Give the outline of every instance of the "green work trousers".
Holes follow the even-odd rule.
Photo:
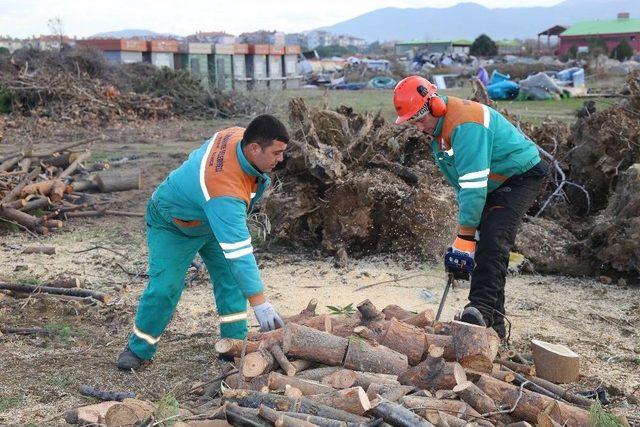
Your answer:
[[[247,333],[247,302],[230,270],[221,248],[207,225],[200,225],[193,227],[185,227],[174,221],[169,215],[161,211],[151,199],[147,206],[146,220],[147,224],[146,230],[148,247],[149,279],[148,284],[140,299],[135,319],[134,330],[129,339],[129,349],[143,360],[150,360],[154,355],[161,335],[172,318],[184,287],[186,273],[197,252],[201,255],[209,273],[211,280],[218,313],[221,320],[220,333],[221,337],[243,339]]]

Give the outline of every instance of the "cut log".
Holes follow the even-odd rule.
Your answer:
[[[277,426],[292,427],[313,427],[313,424],[304,420],[296,419],[275,410],[264,405],[260,405],[258,412],[258,415],[266,420],[270,421],[272,423]]]
[[[494,400],[487,395],[474,384],[470,381],[466,381],[453,388],[453,392],[477,411],[482,414],[498,411],[499,409]]]
[[[479,413],[464,401],[447,399],[439,399],[431,397],[416,397],[411,395],[402,397],[400,400],[403,405],[410,409],[416,410],[418,414],[423,414],[427,411],[435,410],[445,412],[452,415],[469,421],[473,421],[480,417]]]
[[[571,383],[577,381],[580,375],[580,368],[579,355],[563,345],[559,344],[554,344],[538,340],[532,340],[531,345],[537,376],[546,380],[556,383]]]
[[[256,351],[245,355],[243,364],[242,365],[242,373],[244,377],[251,378],[271,372],[277,364],[271,352],[265,349],[260,349]]]
[[[268,377],[268,385],[269,390],[285,391],[286,385],[299,389],[303,395],[313,395],[327,393],[334,391],[334,389],[328,385],[322,384],[316,381],[302,379],[297,377],[291,377],[275,372],[271,372]]]
[[[244,341],[242,340],[231,338],[224,338],[219,340],[215,343],[214,348],[217,353],[221,355],[236,357],[240,357],[242,352]],[[254,352],[261,348],[261,342],[251,341],[247,341],[246,346],[245,354]]]
[[[533,376],[524,376],[527,380],[557,395],[568,402],[576,405],[585,407],[589,408],[593,403],[594,401],[573,393],[560,386],[541,378]]]
[[[140,169],[138,171],[123,173],[112,172],[104,173],[97,173],[94,178],[95,181],[98,186],[100,192],[107,192],[124,191],[142,188],[141,175]]]
[[[294,360],[290,362],[296,371],[296,375],[303,371],[305,371],[311,368],[317,364],[314,362],[303,359],[297,359],[299,360]]]
[[[383,320],[384,316],[374,305],[368,298],[357,305],[357,308],[361,315],[363,322],[367,322],[379,320]]]
[[[136,399],[124,399],[121,403],[111,406],[107,411],[104,417],[104,424],[115,427],[122,427],[134,425],[149,420],[153,415],[156,408],[154,405],[149,402]]]
[[[316,381],[321,381],[325,377],[333,373],[342,369],[344,369],[340,367],[334,366],[327,367],[329,366],[323,366],[325,367],[320,367],[306,370],[303,372],[296,374],[298,378]]]
[[[53,336],[57,334],[47,329],[39,327],[28,328],[26,327],[18,327],[0,326],[0,333],[6,334],[29,335],[36,335]]]
[[[357,378],[356,372],[348,369],[340,369],[322,378],[321,383],[327,385],[336,389],[345,389],[353,387],[356,382]]]
[[[378,339],[377,335],[366,326],[358,326],[353,329],[353,334],[365,340],[374,346],[379,344],[377,340]]]
[[[32,246],[28,247],[25,247],[22,252],[22,253],[27,254],[37,254],[54,255],[56,252],[56,248],[53,246]]]
[[[245,380],[241,373],[236,373],[228,376],[224,381],[230,388],[235,389],[245,389],[257,391],[262,391],[264,387],[266,387],[268,383],[268,375],[264,375]]]
[[[81,180],[75,181],[71,184],[72,190],[77,192],[90,191],[97,191],[98,189],[98,185],[94,180],[88,179],[83,179]]]
[[[435,314],[434,314],[433,310],[427,309],[410,317],[402,320],[405,323],[421,328],[423,328],[427,326],[431,326],[435,318]]]
[[[90,297],[107,304],[111,300],[110,296],[101,292],[84,289],[73,288],[71,289],[59,288],[44,286],[21,284],[0,283],[0,289],[26,293],[33,293],[37,292],[78,297]]]
[[[357,423],[365,423],[369,421],[369,418],[364,417],[347,412],[340,409],[334,408],[328,406],[311,400],[305,397],[304,397],[299,400],[298,412],[314,415],[331,419]]]
[[[476,384],[481,390],[494,400],[497,404],[504,405],[508,408],[515,408],[512,415],[519,419],[533,423],[537,423],[537,414],[543,411],[547,405],[555,401],[549,397],[500,381],[488,375],[482,375]],[[567,426],[583,426],[588,425],[588,418],[589,414],[586,410],[559,402],[559,406],[567,418]]]
[[[344,367],[351,369],[361,371],[384,373],[398,375],[403,372],[408,368],[408,363],[407,356],[382,345],[377,346],[373,346],[360,339],[352,338],[348,340],[348,347],[344,361]]]
[[[55,180],[49,180],[45,181],[42,181],[30,184],[23,187],[20,196],[23,197],[34,194],[49,195],[54,184]]]
[[[434,397],[438,399],[457,399],[458,397],[457,393],[454,391],[457,386],[453,388],[455,389],[450,389],[448,390],[444,389],[440,390],[436,390],[433,394]]]
[[[20,195],[21,195],[24,187],[28,185],[34,179],[40,174],[41,168],[38,166],[28,174],[22,178],[20,182],[7,193],[5,195],[0,201],[0,205],[7,204],[5,203],[11,202]]]
[[[120,403],[117,401],[106,401],[96,404],[88,405],[76,408],[66,412],[65,415],[65,421],[70,424],[89,425],[99,425],[104,422],[104,419],[107,412],[111,407]]]
[[[295,387],[293,387],[287,384],[288,385],[285,385],[284,395],[289,397],[298,398],[302,397],[304,395],[301,390]]]
[[[332,321],[331,316],[327,315],[322,315],[318,316],[315,316],[305,319],[299,324],[306,326],[328,333],[333,333]],[[296,323],[287,320],[286,323]]]
[[[20,208],[21,211],[26,212],[32,211],[37,209],[48,210],[51,206],[51,202],[49,198],[45,196],[38,197],[33,197],[29,199],[20,199],[22,200],[26,200],[26,202],[22,208]]]
[[[367,389],[367,395],[370,400],[381,398],[386,400],[395,402],[415,389],[413,386],[395,385],[375,383],[371,383]]]
[[[456,352],[456,359],[463,367],[473,369],[484,372],[491,372],[493,367],[493,349],[491,345],[486,327],[474,325],[458,321],[451,322],[453,346]]]
[[[414,367],[411,367],[399,376],[399,380],[401,384],[414,386],[421,389],[435,390],[446,389],[452,389],[458,384],[467,380],[464,368],[456,362],[447,362],[442,358],[437,358],[427,357],[424,361]]]
[[[223,393],[223,402],[233,402],[243,407],[256,408],[263,404],[273,409],[292,412],[296,411],[299,403],[299,399],[292,398],[279,395],[248,390],[225,390]]]
[[[0,217],[1,217],[19,224],[28,229],[34,231],[38,231],[42,224],[42,219],[41,219],[18,210],[6,207],[0,206]]]
[[[349,423],[344,421],[334,420],[328,418],[320,417],[313,415],[305,414],[290,412],[284,412],[284,414],[289,416],[295,418],[307,421],[317,426],[324,427],[361,427],[360,424],[353,423]]]
[[[345,358],[349,341],[345,338],[339,337],[304,326],[298,325],[294,323],[286,324],[284,329],[283,348],[284,353],[290,356],[302,358],[330,365],[340,365]]]
[[[263,347],[267,347],[271,344],[276,342],[282,344],[284,335],[284,329],[280,328],[275,330],[264,332],[249,332],[246,338],[250,341],[254,341],[261,342]]]
[[[294,376],[296,373],[296,369],[289,361],[284,354],[282,349],[278,343],[274,343],[269,346],[269,350],[273,357],[279,365],[288,376]]]
[[[396,427],[433,427],[435,426],[425,419],[417,415],[408,409],[395,403],[387,401],[378,401],[372,409],[372,412],[376,415],[382,418],[386,422]]]
[[[396,375],[380,373],[366,372],[354,371],[356,374],[356,381],[353,386],[359,386],[364,389],[368,389],[371,384],[381,384],[399,386],[398,376]]]
[[[91,156],[91,152],[88,150],[84,152],[77,155],[72,159],[70,158],[71,162],[67,168],[62,172],[60,174],[58,177],[59,180],[64,180],[75,172],[81,164]]]
[[[408,311],[401,307],[397,305],[392,304],[385,307],[382,311],[385,316],[385,320],[390,320],[394,317],[399,320],[403,320],[414,316],[416,313]]]
[[[536,375],[536,368],[533,366],[523,364],[503,359],[497,359],[496,362],[500,365],[505,367],[512,371],[525,375]]]
[[[422,415],[426,420],[430,422],[437,427],[465,427],[471,424],[464,420],[460,418],[447,414],[444,412],[433,410],[426,410]]]
[[[448,361],[456,361],[456,354],[455,349],[453,343],[453,338],[449,335],[426,334],[425,337],[426,342],[425,347],[425,352],[428,352],[429,347],[432,345],[443,348],[444,352],[443,357]],[[423,355],[423,360],[427,355],[427,354]]]
[[[414,366],[420,363],[425,352],[426,340],[426,335],[423,331],[416,327],[394,319],[392,319],[380,341],[381,344],[407,356],[409,365]]]
[[[225,405],[225,413],[226,419],[232,426],[255,427],[268,427],[272,425],[270,422],[266,421],[259,417],[257,411],[246,410],[248,408],[242,408],[237,405],[231,404]]]
[[[79,387],[79,392],[83,395],[95,398],[104,401],[122,401],[125,399],[131,399],[135,398],[135,392],[123,392],[111,391],[99,390],[89,385],[84,384]]]
[[[362,415],[372,407],[365,391],[360,387],[354,387],[342,390],[338,390],[328,393],[308,396],[309,399],[314,401],[331,407],[340,409],[356,415]]]
[[[48,194],[50,200],[55,203],[59,202],[62,200],[66,190],[66,186],[63,181],[59,180],[52,180],[53,184],[52,184],[50,192]]]

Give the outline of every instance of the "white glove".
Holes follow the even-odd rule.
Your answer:
[[[276,321],[281,327],[285,326],[284,322],[272,304],[267,301],[252,307],[257,320],[260,325],[260,331],[268,331],[276,329]]]

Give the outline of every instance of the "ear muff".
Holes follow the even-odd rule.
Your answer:
[[[430,114],[435,117],[442,117],[446,112],[446,104],[442,98],[434,94],[429,100],[429,106]]]

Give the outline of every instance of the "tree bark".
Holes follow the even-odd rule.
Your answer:
[[[443,357],[448,361],[456,361],[456,352],[453,343],[453,338],[449,335],[426,334],[425,337],[426,342],[425,349],[425,353],[428,352],[429,347],[432,345],[443,348],[444,352]],[[423,355],[423,360],[427,355],[427,354]]]
[[[314,415],[305,414],[289,412],[284,412],[284,414],[289,416],[310,422],[316,426],[325,427],[362,427],[361,424],[335,420],[323,417],[319,417]]]
[[[259,416],[271,422],[276,426],[291,427],[313,427],[314,424],[304,420],[294,418],[287,415],[283,413],[275,411],[275,410],[264,405],[260,405],[258,412]]]
[[[0,206],[0,217],[4,218],[17,223],[30,230],[34,231],[38,231],[42,224],[42,219],[41,219],[18,210],[6,207]]]
[[[360,313],[362,317],[363,322],[368,322],[378,320],[383,320],[384,316],[374,305],[368,298],[357,305],[357,308]]]
[[[278,364],[288,376],[294,376],[296,373],[296,369],[286,357],[282,349],[278,343],[274,343],[269,346],[269,350],[272,355]]]
[[[499,359],[495,361],[502,366],[504,366],[509,369],[517,373],[534,376],[536,375],[536,367],[515,362],[508,360],[503,359]]]
[[[268,388],[271,390],[285,391],[286,385],[299,389],[304,396],[328,393],[334,391],[332,387],[315,381],[302,379],[297,377],[289,377],[276,372],[270,372],[268,379]]]
[[[464,370],[461,365],[456,362],[447,362],[442,358],[427,357],[424,361],[414,367],[410,368],[399,376],[399,380],[402,384],[414,386],[418,388],[431,390],[452,389],[458,384],[466,380],[466,375]]]
[[[384,401],[380,401],[375,404],[372,410],[374,414],[384,419],[384,421],[396,427],[435,427],[435,426],[423,418],[417,415],[408,409],[392,402]]]
[[[257,411],[251,411],[233,404],[229,404],[225,406],[225,414],[227,422],[234,426],[253,427],[268,427],[272,424],[264,420],[257,415]]]
[[[434,410],[428,410],[423,413],[423,417],[433,424],[438,427],[465,427],[471,424],[460,418],[450,415],[445,412]]]
[[[88,150],[78,155],[77,154],[70,164],[58,177],[59,180],[63,180],[74,173],[80,165],[80,164],[86,160],[91,156],[91,152]]]
[[[364,390],[360,387],[353,387],[345,389],[333,391],[329,393],[308,396],[309,399],[328,406],[346,411],[353,414],[362,415],[371,408],[371,404]]]
[[[426,334],[418,328],[395,319],[392,319],[380,341],[380,344],[407,356],[409,365],[414,366],[418,364],[422,359],[425,352],[426,340]]]
[[[97,173],[94,179],[99,188],[100,192],[108,192],[123,191],[142,188],[140,169],[132,173],[118,173],[114,172],[104,173]]]
[[[452,337],[453,343],[456,353],[456,359],[463,367],[473,369],[484,372],[491,372],[493,367],[492,348],[487,333],[487,328],[457,321],[453,321],[451,325],[452,327]]]
[[[40,196],[42,197],[33,198],[27,201],[19,210],[26,212],[32,211],[37,209],[41,209],[45,210],[51,208],[51,202],[49,198],[45,196]]]
[[[474,421],[481,416],[479,413],[464,401],[445,399],[439,399],[431,397],[423,397],[405,396],[401,398],[401,403],[408,408],[418,410],[418,413],[425,413],[425,411],[435,410],[445,412],[454,416],[470,421]]]
[[[515,407],[512,415],[519,419],[533,423],[537,423],[537,414],[543,411],[548,404],[554,402],[554,400],[546,396],[502,382],[488,375],[482,375],[476,384],[477,386],[497,403],[511,408]],[[577,407],[558,402],[559,407],[568,419],[566,421],[568,426],[583,426],[588,425],[588,411]],[[519,403],[515,406],[516,401]]]
[[[421,328],[423,328],[427,326],[431,326],[435,318],[435,314],[434,314],[433,310],[427,309],[410,317],[402,320],[405,323]]]
[[[395,402],[399,400],[402,397],[414,390],[414,386],[395,385],[375,383],[371,383],[367,389],[367,395],[371,401],[372,400],[379,398]]]
[[[349,340],[348,348],[344,360],[344,366],[347,368],[360,371],[384,373],[397,375],[405,371],[408,367],[408,363],[406,355],[399,353],[384,346],[372,346],[365,341],[353,338]]]
[[[340,365],[344,359],[349,341],[345,338],[339,337],[304,326],[298,325],[294,323],[290,323],[284,327],[283,350],[285,354],[330,365]]]
[[[321,383],[327,385],[336,389],[345,389],[353,387],[357,379],[356,372],[348,369],[340,369],[322,378]]]
[[[585,407],[589,408],[593,403],[594,401],[573,393],[560,386],[553,383],[544,379],[533,376],[525,376],[526,379],[539,386],[544,388],[557,395],[568,402],[576,405]]]
[[[244,341],[242,340],[231,338],[222,338],[215,343],[214,348],[217,353],[223,355],[235,357],[240,357],[242,352]],[[261,342],[255,341],[247,341],[245,353],[246,354],[252,353],[257,351],[262,347]]]
[[[385,307],[382,311],[385,316],[385,320],[390,320],[394,317],[399,320],[407,319],[413,317],[416,313],[408,311],[401,307],[397,305],[392,304]]]
[[[353,333],[355,335],[362,338],[368,342],[372,345],[375,346],[379,344],[377,340],[378,339],[377,335],[372,332],[368,327],[364,326],[358,326],[354,328]]]
[[[325,366],[321,367],[306,370],[306,371],[296,374],[298,378],[316,381],[321,381],[325,377],[344,368],[336,366]]]

